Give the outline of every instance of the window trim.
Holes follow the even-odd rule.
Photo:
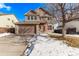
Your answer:
[[[27,20],[30,20],[30,16],[26,17],[29,19]]]
[[[37,20],[37,16],[34,16],[34,19]]]
[[[33,17],[35,16],[31,16],[31,20],[35,19]]]
[[[37,16],[33,15],[31,15],[30,18],[32,20],[37,20]]]

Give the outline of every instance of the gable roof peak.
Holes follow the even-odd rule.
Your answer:
[[[37,8],[35,11],[39,10],[39,9],[43,11],[44,12],[46,13],[44,14],[47,14],[51,16],[51,15],[48,11],[41,7]]]
[[[29,14],[30,12],[34,14],[36,14],[36,12],[35,11],[31,9],[32,10],[30,10],[26,13],[24,14],[25,16]]]

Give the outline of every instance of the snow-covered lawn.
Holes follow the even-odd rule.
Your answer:
[[[49,36],[53,38],[56,38],[65,40],[67,44],[69,44],[71,46],[75,47],[79,47],[79,35],[77,34],[66,34],[64,38],[62,38],[62,34],[54,33],[48,33]]]
[[[39,36],[38,35],[37,40],[34,44],[34,48],[30,54],[29,56],[79,56],[79,48],[77,48],[71,47],[64,43],[63,41],[55,40],[57,38],[51,38]]]
[[[10,33],[0,33],[0,37],[6,36],[12,34]]]

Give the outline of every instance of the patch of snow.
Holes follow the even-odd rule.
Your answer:
[[[39,35],[43,36],[48,36],[48,34],[42,33],[42,34]]]
[[[12,34],[10,33],[0,33],[0,37],[6,36]]]
[[[53,25],[55,30],[56,28],[57,30],[58,24],[58,23],[57,23]]]
[[[77,37],[79,37],[79,35],[74,35],[76,34],[72,35],[69,34],[65,36]]]
[[[32,51],[29,56],[79,56],[79,48],[75,48],[68,46],[66,46],[68,45],[62,42],[64,41],[59,41],[54,39],[56,38],[52,38],[52,39],[47,37],[37,36],[37,39],[35,43],[34,42],[34,47]]]

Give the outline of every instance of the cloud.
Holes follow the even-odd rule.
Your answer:
[[[3,9],[4,8],[8,10],[9,12],[11,9],[11,7],[10,6],[6,6],[4,3],[0,3],[0,9]]]

